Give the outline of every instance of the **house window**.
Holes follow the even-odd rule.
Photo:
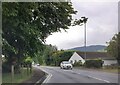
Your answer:
[[[76,59],[74,63],[78,62],[77,61]]]

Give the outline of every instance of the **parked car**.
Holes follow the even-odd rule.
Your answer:
[[[62,61],[60,64],[60,68],[63,69],[72,69],[73,67],[71,63],[67,61]]]

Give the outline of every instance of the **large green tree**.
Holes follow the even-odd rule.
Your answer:
[[[110,41],[108,43],[107,52],[117,59],[119,64],[120,64],[120,31],[119,33],[114,35]]]
[[[3,33],[2,31],[3,45],[3,53],[12,64],[17,57],[17,61],[15,62],[21,63],[22,59],[26,56],[28,56],[28,55],[33,57],[38,51],[39,49],[39,51],[43,49],[43,45],[45,41],[46,38],[54,32],[60,31],[60,29],[68,29],[68,26],[70,26],[72,21],[72,14],[76,14],[76,12],[72,7],[72,3],[68,2],[46,2],[47,3],[39,2],[6,2],[2,3],[2,27]],[[11,57],[16,57],[14,58]]]

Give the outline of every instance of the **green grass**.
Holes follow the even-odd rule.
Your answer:
[[[31,73],[27,74],[27,69],[24,68],[21,73],[17,74],[14,74],[14,78],[12,79],[11,73],[3,73],[2,76],[2,83],[19,83],[24,81],[25,80],[29,79],[32,75],[32,73],[30,74]]]

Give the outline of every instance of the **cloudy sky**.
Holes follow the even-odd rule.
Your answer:
[[[79,0],[72,0],[73,6],[74,9],[78,11],[78,13],[72,17],[75,19],[76,18],[78,19],[83,16],[88,17],[87,26],[87,46],[92,45],[106,45],[106,42],[110,41],[110,40],[114,34],[118,32],[118,4],[117,0],[110,0],[109,1],[107,0],[102,1],[96,0],[90,0],[88,1],[84,0],[77,1]],[[69,49],[71,48],[84,46],[84,26],[76,26],[72,27],[71,25],[70,29],[67,30],[67,32],[64,32],[62,29],[62,32],[53,33],[53,34],[49,36],[46,40],[46,43],[49,44],[55,45],[59,48],[57,49]]]

